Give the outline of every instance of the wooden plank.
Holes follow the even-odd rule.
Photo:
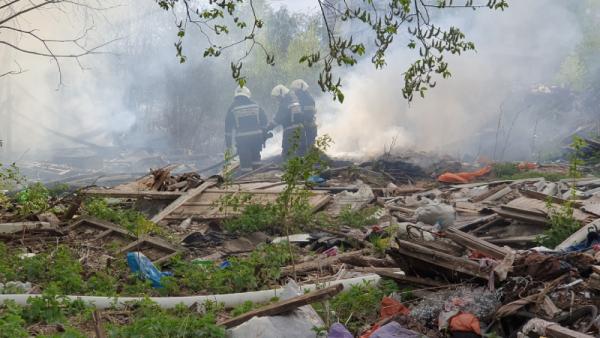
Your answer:
[[[332,196],[328,195],[326,195],[313,203],[311,203],[312,208],[312,212],[314,213],[318,211],[324,207],[328,204],[329,204],[332,199]]]
[[[5,223],[0,223],[0,234],[10,234],[19,232],[23,231],[40,230],[58,230],[57,225],[46,222],[42,222],[36,221],[38,222],[27,222]]]
[[[502,224],[507,221],[501,217],[497,217],[493,219],[486,223],[485,223],[469,232],[475,234],[480,233],[489,228],[498,225]]]
[[[544,219],[547,215],[545,212],[537,210],[526,209],[509,205],[502,205],[500,209],[509,211],[513,212],[520,213],[527,215],[539,217],[544,217]]]
[[[107,229],[91,240],[92,241],[96,241],[109,235],[114,232],[113,231],[112,229]]]
[[[182,195],[181,192],[141,190],[126,190],[104,189],[93,188],[89,189],[82,190],[82,194],[93,196],[105,197],[122,198],[134,198],[141,199],[145,198],[150,199],[159,199],[172,200],[176,199]]]
[[[196,188],[190,190],[178,198],[162,210],[150,220],[154,223],[158,223],[171,213],[181,206],[189,200],[201,194],[206,190],[211,187],[217,184],[217,180],[208,180]]]
[[[164,256],[152,262],[157,266],[158,266],[164,263],[165,263],[173,257],[180,253],[181,252],[177,251],[170,254]]]
[[[481,270],[479,264],[473,261],[460,257],[453,256],[443,253],[434,251],[416,244],[398,239],[395,239],[399,247],[392,248],[400,254],[406,256],[438,266],[445,268],[451,271],[455,271],[488,280],[489,278],[489,273]]]
[[[536,199],[524,197],[520,197],[506,204],[507,207],[513,207],[525,210],[547,214],[548,212],[547,206],[545,201],[541,201]],[[591,215],[574,208],[573,217],[580,222],[587,223],[587,222]],[[553,207],[558,210],[563,205],[557,204],[553,204]]]
[[[84,225],[95,227],[100,229],[104,229],[104,231],[109,230],[109,229],[120,234],[121,235],[126,238],[135,239],[135,237],[126,230],[119,226],[113,223],[106,221],[87,216],[83,216],[85,217],[80,218],[66,229],[68,231],[72,231],[76,228],[82,226],[86,226]]]
[[[494,214],[490,215],[488,215],[466,223],[461,225],[455,225],[454,228],[455,228],[462,231],[469,231],[482,224],[485,224],[489,222],[498,218],[498,216]]]
[[[327,299],[337,294],[344,289],[342,284],[335,285],[320,289],[298,296],[256,309],[236,317],[224,321],[218,324],[228,328],[236,326],[245,322],[254,317],[269,316],[273,316],[285,313],[294,310],[299,307],[316,302]]]
[[[508,245],[506,244],[525,243],[534,243],[539,235],[530,235],[528,236],[519,236],[503,238],[491,238],[487,239],[488,242],[496,244],[503,244]]]
[[[541,225],[547,225],[548,221],[545,217],[535,216],[523,213],[516,212],[498,208],[492,210],[499,215],[505,218],[518,220],[523,221],[529,223]]]
[[[503,259],[506,255],[508,253],[506,249],[500,247],[481,239],[469,234],[453,228],[448,228],[445,232],[446,236],[458,244],[468,248],[474,250],[478,251],[484,254],[497,259]]]
[[[500,191],[506,187],[506,185],[499,185],[495,187],[490,189],[476,196],[469,199],[470,202],[477,203],[482,201]]]
[[[137,247],[143,243],[144,241],[143,239],[139,239],[135,241],[130,243],[118,251],[119,254],[126,253]]]
[[[519,189],[519,192],[524,196],[546,202],[549,198],[550,199],[552,203],[561,204],[563,204],[567,202],[567,200],[553,196],[548,195],[543,193],[527,189]],[[574,207],[581,207],[581,202],[574,201],[572,202]]]
[[[512,192],[512,188],[509,186],[507,186],[502,189],[498,191],[490,196],[484,199],[483,202],[492,202],[502,198]]]
[[[343,258],[349,256],[356,255],[361,256],[369,251],[364,249],[363,250],[347,252],[339,254],[335,256],[327,257],[316,257],[310,261],[298,264],[294,266],[287,266],[282,268],[281,273],[283,275],[290,275],[295,272],[297,274],[305,274],[309,272],[318,270],[328,268],[337,263]]]
[[[443,287],[447,285],[429,278],[425,278],[419,277],[409,276],[402,274],[394,273],[398,269],[388,268],[382,268],[371,267],[367,268],[361,268],[357,269],[358,271],[378,274],[379,276],[391,279],[401,284],[406,284],[411,285],[433,287]]]

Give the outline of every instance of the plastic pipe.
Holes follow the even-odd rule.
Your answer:
[[[275,289],[241,293],[212,295],[173,297],[150,297],[149,299],[156,303],[162,308],[172,308],[179,304],[182,304],[189,307],[195,304],[201,305],[208,301],[222,303],[227,307],[234,307],[248,301],[255,303],[264,303],[277,296],[283,291],[283,287]],[[143,297],[117,297],[85,296],[70,295],[64,296],[72,301],[77,300],[81,300],[97,309],[117,308],[123,306],[127,303],[143,300]],[[300,286],[300,290],[306,290],[311,291],[319,287],[342,284],[345,289],[353,285],[359,284],[366,280],[374,283],[380,280],[379,276],[375,274],[369,274],[364,276],[341,280],[326,282],[319,284],[311,284]],[[0,305],[9,300],[13,300],[19,305],[26,306],[29,298],[42,296],[40,294],[0,294]]]

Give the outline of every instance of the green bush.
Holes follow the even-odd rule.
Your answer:
[[[359,210],[354,210],[349,206],[345,206],[341,211],[338,217],[338,221],[340,225],[354,227],[352,228],[357,228],[377,224],[377,219],[373,216],[377,209],[372,207]]]
[[[50,192],[43,184],[38,182],[30,185],[26,188],[16,194],[15,200],[18,205],[19,215],[24,217],[27,216],[45,211],[49,209]]]
[[[247,204],[244,208],[241,214],[234,218],[229,219],[225,221],[225,227],[227,231],[241,233],[251,233],[257,231],[264,231],[273,228],[278,222],[278,216],[275,204],[268,204],[264,205],[258,204]]]
[[[211,293],[228,293],[252,291],[267,287],[277,282],[281,275],[281,267],[288,264],[291,259],[288,246],[284,244],[261,245],[247,257],[233,257],[229,259],[230,266],[226,268],[219,268],[216,264],[208,265],[200,265],[185,261],[177,261],[173,263],[173,272],[181,288],[187,288],[195,292],[205,291]]]
[[[7,301],[0,309],[0,338],[25,338],[29,337],[28,332],[23,328],[26,323],[22,316],[22,308],[18,306],[12,301]]]
[[[382,281],[381,283],[375,284],[368,282],[364,282],[363,284],[353,285],[350,289],[339,294],[330,300],[330,310],[334,319],[346,324],[346,326],[353,334],[358,335],[367,326],[375,322],[379,319],[380,307],[381,300],[386,296],[399,290],[394,281]],[[323,307],[317,306],[318,311],[325,317]]]
[[[110,207],[104,199],[95,198],[85,202],[83,208],[83,214],[118,224],[128,230],[132,235],[139,236],[150,233],[162,233],[162,230],[155,224],[149,220],[141,213],[135,210],[114,208]]]
[[[211,313],[201,316],[187,309],[181,308],[177,308],[173,311],[169,311],[162,309],[148,299],[137,304],[138,308],[134,312],[129,324],[122,326],[108,325],[108,337],[128,338],[149,337],[179,337],[183,338],[188,337],[203,337],[207,338],[218,337],[225,337],[225,330],[215,324],[215,316]]]
[[[541,245],[552,249],[561,243],[580,228],[581,224],[574,218],[574,210],[572,206],[572,201],[567,201],[564,205],[557,209],[552,205],[551,201],[547,201],[547,205],[550,228],[544,231],[543,234],[536,238],[536,242]]]

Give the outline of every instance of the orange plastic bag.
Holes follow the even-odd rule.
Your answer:
[[[461,313],[451,318],[449,324],[449,328],[451,332],[457,331],[466,332],[473,332],[479,335],[481,335],[480,323],[477,317],[470,313]]]
[[[406,315],[410,314],[410,310],[405,306],[401,303],[389,297],[384,297],[381,302],[381,306],[380,315],[382,320],[387,318],[393,316],[400,314],[402,315]]]
[[[492,167],[488,165],[476,171],[470,172],[466,172],[452,173],[448,172],[443,174],[438,177],[438,181],[445,183],[468,183],[474,180],[479,177],[486,175],[490,173],[492,169]]]
[[[363,338],[369,338],[376,330],[380,328],[380,323],[387,318],[397,315],[410,315],[410,310],[406,306],[390,297],[384,297],[381,302],[380,321],[376,323],[368,330],[358,337]]]

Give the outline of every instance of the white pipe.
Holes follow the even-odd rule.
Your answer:
[[[195,296],[173,297],[150,297],[149,299],[156,303],[162,308],[172,308],[179,304],[182,304],[189,307],[195,304],[203,305],[207,301],[222,303],[227,307],[234,307],[248,301],[255,303],[264,303],[277,296],[283,291],[283,288],[242,293]],[[70,295],[65,297],[72,301],[77,300],[81,300],[90,305],[94,306],[98,309],[104,309],[122,306],[130,302],[140,301],[144,299],[143,297],[118,297],[84,296]],[[375,274],[369,274],[364,276],[341,280],[326,282],[319,284],[311,284],[300,286],[300,290],[306,290],[311,291],[319,287],[323,287],[341,284],[346,288],[367,281],[375,283],[381,278]],[[19,305],[26,306],[29,298],[42,296],[39,294],[0,294],[0,305],[9,300],[13,300]]]

